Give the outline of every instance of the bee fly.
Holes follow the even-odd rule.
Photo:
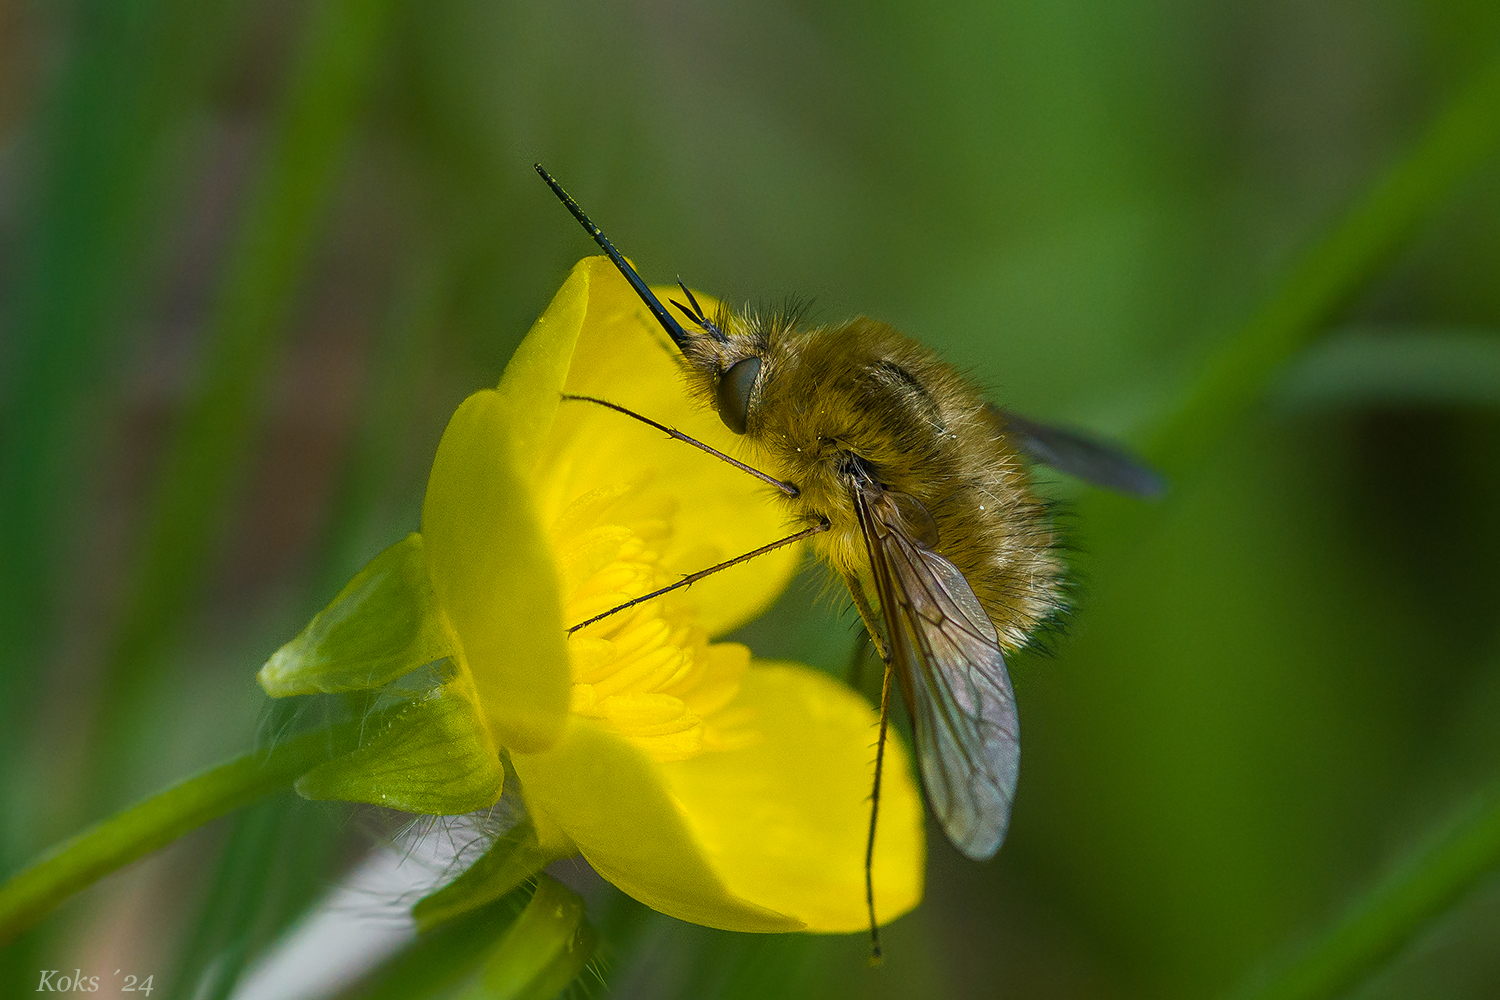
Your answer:
[[[1023,646],[1036,628],[1062,607],[1064,568],[1047,510],[1029,483],[1028,459],[1118,491],[1152,497],[1164,488],[1158,477],[1130,456],[1067,430],[1031,421],[985,402],[976,386],[934,353],[886,324],[862,317],[833,327],[803,328],[788,316],[768,319],[725,311],[707,316],[684,284],[685,303],[671,300],[687,325],[676,318],[552,176],[538,164],[535,169],[621,272],[681,353],[689,390],[718,414],[774,475],[746,465],[655,421],[604,400],[570,397],[607,406],[720,457],[778,488],[803,530],[573,626],[577,628],[804,537],[843,578],[885,668],[865,869],[874,960],[880,955],[871,870],[892,679],[899,687],[912,719],[917,755],[928,801],[953,846],[976,861],[994,856],[1006,834],[1018,777],[1020,725],[1004,655]]]

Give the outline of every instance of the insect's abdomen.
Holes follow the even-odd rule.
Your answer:
[[[883,488],[916,497],[932,516],[938,531],[937,551],[957,566],[994,622],[1003,648],[1018,648],[1061,604],[1063,568],[1046,508],[1031,490],[1026,464],[998,436],[976,388],[934,354],[885,324],[862,318],[839,327],[783,334],[768,345],[760,401],[748,433],[777,471],[803,490],[793,504],[808,517],[827,516],[832,529],[817,538],[820,554],[842,572],[867,573],[868,559],[852,501],[849,455],[858,456]]]

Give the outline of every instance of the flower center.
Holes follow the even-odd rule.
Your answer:
[[[745,646],[709,642],[694,605],[682,590],[631,607],[571,634],[569,641],[573,679],[571,710],[617,732],[659,761],[679,760],[740,743],[745,734],[734,732],[739,721],[721,709],[735,696],[750,656]],[[672,540],[675,503],[647,495],[644,481],[591,490],[573,500],[553,523],[551,535],[560,570],[565,622],[578,623],[680,579],[666,568],[662,555]]]

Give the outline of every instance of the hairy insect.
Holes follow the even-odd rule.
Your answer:
[[[899,687],[912,719],[917,756],[928,801],[953,846],[977,861],[994,856],[1006,834],[1017,782],[1020,755],[1018,715],[1004,654],[1020,648],[1061,605],[1065,569],[1046,507],[1031,485],[1027,462],[1042,462],[1105,487],[1147,496],[1162,492],[1161,480],[1132,457],[1075,433],[1022,418],[987,403],[975,385],[928,349],[884,323],[862,317],[831,327],[804,327],[795,315],[758,316],[724,310],[707,316],[686,286],[675,317],[550,174],[537,164],[542,177],[623,274],[681,352],[689,391],[716,410],[725,425],[750,445],[753,468],[607,400],[590,399],[687,441],[776,486],[800,531],[579,624],[575,629],[782,545],[808,537],[819,555],[841,574],[885,668],[866,865],[873,957],[880,955],[871,870],[892,680]]]

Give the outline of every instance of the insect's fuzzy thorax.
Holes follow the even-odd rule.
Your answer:
[[[821,555],[843,573],[863,573],[869,561],[851,497],[855,482],[848,456],[859,456],[882,488],[915,497],[927,508],[939,530],[938,550],[963,573],[998,629],[1002,646],[1012,649],[1024,644],[1037,625],[1059,609],[1063,569],[1045,507],[1032,490],[1024,462],[1003,441],[978,389],[930,350],[886,324],[862,317],[834,327],[802,328],[785,314],[766,319],[722,313],[717,321],[725,339],[697,338],[685,358],[690,385],[700,399],[711,400],[717,376],[742,358],[760,357],[763,365],[751,402],[745,437],[763,467],[800,487],[800,496],[787,502],[808,521],[827,516],[832,527],[815,541]]]

